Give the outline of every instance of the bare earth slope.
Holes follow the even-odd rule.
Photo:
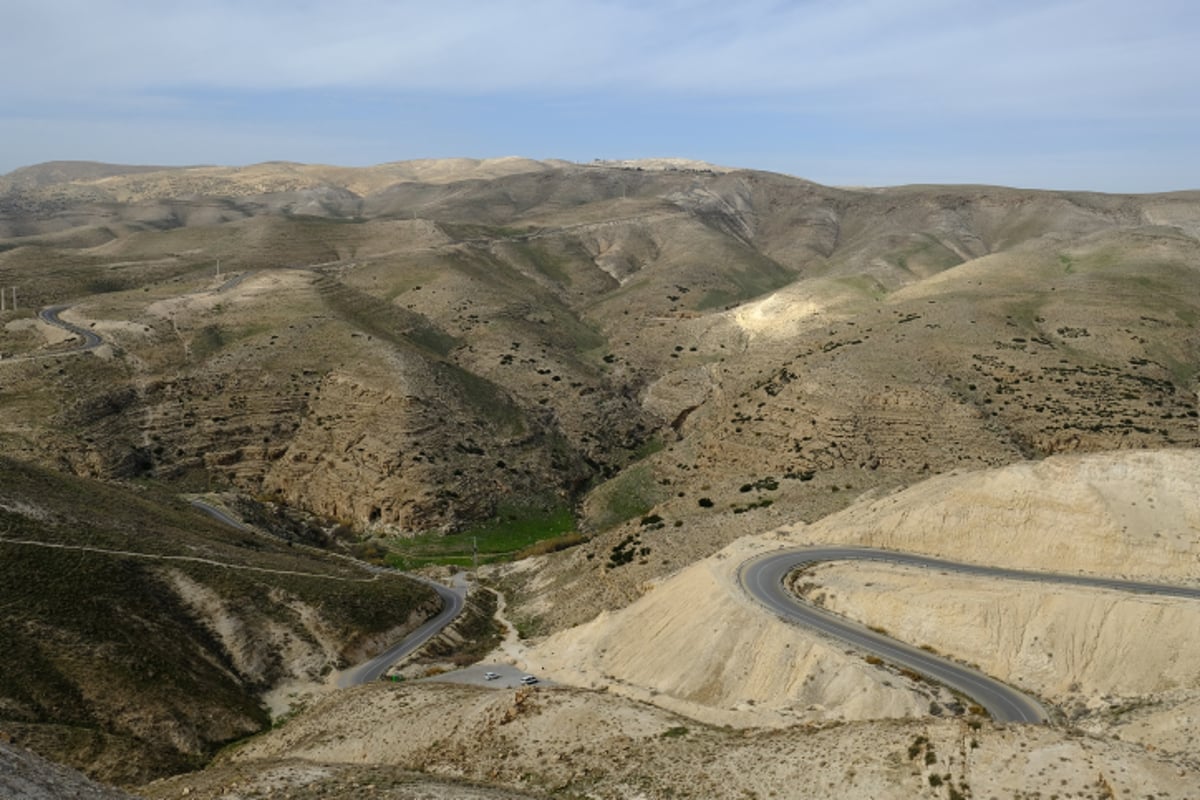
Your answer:
[[[737,566],[754,552],[826,542],[883,545],[977,563],[1043,564],[1047,548],[1062,557],[1074,542],[1072,566],[1093,574],[1150,574],[1195,580],[1200,538],[1196,452],[1161,451],[1058,457],[1039,463],[935,478],[898,493],[859,503],[818,523],[748,538],[658,584],[628,608],[549,638],[524,654],[523,666],[561,684],[543,689],[500,690],[424,682],[368,688],[330,698],[283,728],[240,748],[200,774],[179,777],[145,788],[150,797],[175,797],[185,786],[199,797],[218,797],[235,787],[251,796],[285,789],[305,798],[347,789],[350,776],[369,781],[385,796],[401,796],[413,770],[442,779],[478,781],[548,796],[643,797],[769,795],[902,797],[925,796],[1035,796],[1051,785],[1061,797],[1193,796],[1200,770],[1190,746],[1199,681],[1192,642],[1153,647],[1200,622],[1195,602],[1127,599],[1103,591],[1053,590],[873,566],[825,566],[802,574],[803,591],[831,607],[917,643],[928,644],[1038,693],[1062,715],[1053,726],[1001,726],[951,712],[953,697],[772,618],[733,586]],[[1155,540],[1172,536],[1174,570],[1157,558]],[[1153,493],[1155,509],[1140,506],[1142,493]],[[940,718],[927,714],[931,701],[942,708]]]
[[[387,798],[411,797],[405,787],[416,770],[430,783],[438,779],[488,783],[503,792],[517,790],[541,797],[645,798],[759,796],[911,798],[948,796],[948,786],[964,797],[1033,797],[1050,786],[1062,797],[1145,796],[1184,798],[1194,796],[1197,773],[1142,747],[1032,726],[1001,728],[952,720],[890,721],[740,732],[706,725],[627,699],[571,689],[499,691],[464,686],[415,684],[395,687],[370,687],[331,699],[311,713],[229,755],[201,774],[179,776],[141,789],[147,797],[171,798],[190,788],[189,796],[200,798],[290,796],[299,798],[350,797],[369,791]],[[440,795],[429,789],[419,797],[467,797],[444,787]]]
[[[79,800],[129,800],[130,796],[122,792],[90,782],[81,774],[49,762],[24,749],[0,742],[0,796],[25,800],[59,800],[70,797]]]
[[[550,637],[526,654],[525,666],[570,683],[621,693],[716,724],[777,725],[808,721],[923,715],[936,693],[868,663],[842,647],[778,621],[745,596],[737,583],[737,568],[752,555],[783,546],[854,544],[936,556],[966,563],[1200,585],[1200,452],[1153,451],[1053,458],[989,471],[943,476],[874,501],[864,501],[812,525],[785,527],[763,537],[748,537],[658,583],[627,608]],[[1037,694],[1096,731],[1153,714],[1154,721],[1124,734],[1189,758],[1184,742],[1196,733],[1188,710],[1200,702],[1200,652],[1192,638],[1178,634],[1200,626],[1200,605],[1194,601],[930,574],[917,570],[855,563],[808,570],[795,580],[808,598],[914,644],[930,646]],[[1148,707],[1144,713],[1115,718],[1112,709]]]

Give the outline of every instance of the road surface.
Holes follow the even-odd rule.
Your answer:
[[[61,319],[60,314],[71,306],[67,304],[46,307],[38,311],[38,316],[43,322],[67,331],[80,338],[82,341],[66,350],[13,357],[5,360],[11,362],[55,357],[91,351],[103,344],[102,338],[93,331]],[[229,291],[254,274],[255,270],[246,270],[231,276],[214,291],[219,293]],[[203,290],[194,294],[205,293],[212,290]]]
[[[480,662],[464,668],[422,679],[422,681],[460,684],[492,689],[517,689],[530,685],[522,683],[522,678],[530,674],[510,664]],[[534,675],[538,680],[531,686],[540,687],[553,687],[558,685],[553,681]],[[485,675],[490,672],[497,677],[489,680]]]
[[[977,671],[898,641],[802,601],[785,587],[783,581],[788,574],[802,565],[819,562],[857,560],[877,561],[981,577],[1083,587],[1200,600],[1200,589],[1086,576],[1036,572],[962,564],[911,554],[855,547],[823,547],[781,551],[749,560],[739,568],[739,583],[753,598],[785,620],[813,628],[901,667],[905,667],[961,692],[985,708],[995,720],[1003,722],[1044,723],[1049,715],[1035,699]]]

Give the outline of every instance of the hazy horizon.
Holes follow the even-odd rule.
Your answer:
[[[700,0],[665,2],[502,0],[441,5],[360,0],[339,5],[211,2],[197,6],[109,0],[14,0],[0,36],[0,64],[12,78],[0,89],[0,172],[56,159],[133,164],[245,164],[276,160],[360,166],[420,158],[521,156],[575,160],[677,157],[794,175],[829,185],[978,184],[1122,192],[1200,189],[1200,163],[1194,142],[1200,107],[1192,50],[1200,29],[1200,8],[1180,0],[1152,0],[1135,8],[1113,0],[1021,2],[986,7],[936,0],[909,2],[751,2],[733,7]]]

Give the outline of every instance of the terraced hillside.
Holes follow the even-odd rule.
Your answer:
[[[1197,298],[1177,289],[1196,276],[1199,197],[1190,194],[1124,197],[969,187],[841,191],[778,175],[707,168],[657,170],[504,160],[414,163],[355,170],[287,164],[159,171],[62,164],[20,171],[4,179],[0,283],[19,285],[25,307],[71,302],[74,319],[105,333],[113,346],[99,358],[8,364],[0,382],[6,400],[5,445],[12,453],[97,476],[145,475],[268,496],[364,527],[403,532],[460,528],[496,514],[498,496],[541,509],[585,506],[584,525],[604,529],[663,504],[673,519],[701,516],[698,486],[719,510],[746,505],[742,485],[769,478],[782,489],[763,497],[813,519],[865,489],[961,466],[993,465],[1064,450],[1196,445]],[[45,334],[20,310],[6,312],[6,352],[37,351]],[[222,286],[216,269],[245,278]]]

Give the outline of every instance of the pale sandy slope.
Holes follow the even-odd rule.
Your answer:
[[[832,644],[772,620],[733,586],[732,576],[742,559],[769,548],[831,542],[871,544],[978,562],[1194,581],[1200,546],[1200,453],[1171,451],[1063,457],[986,472],[941,477],[885,498],[867,501],[811,526],[749,537],[661,582],[630,607],[554,636],[517,656],[524,666],[570,686],[519,691],[419,682],[372,686],[331,696],[284,726],[227,753],[212,769],[145,788],[149,797],[249,797],[290,793],[294,797],[338,796],[346,785],[369,778],[379,797],[406,797],[400,774],[419,769],[426,779],[470,780],[546,796],[633,797],[948,797],[1022,797],[1198,797],[1200,766],[1193,755],[1197,713],[1200,613],[1180,601],[1120,599],[1107,592],[1051,591],[887,568],[825,567],[806,577],[831,605],[948,652],[958,648],[989,671],[1042,692],[1077,718],[1050,726],[997,726],[978,720],[928,717],[929,691]]]
[[[924,714],[930,700],[905,681],[822,639],[779,622],[750,602],[735,585],[736,566],[753,553],[778,546],[835,543],[872,545],[978,563],[1192,583],[1200,583],[1200,451],[1140,451],[1053,459],[983,472],[942,476],[887,497],[865,501],[817,523],[739,540],[727,549],[660,582],[631,606],[551,637],[528,652],[525,665],[571,683],[623,693],[711,722],[776,726],[798,720],[861,719]],[[988,672],[1039,693],[1084,720],[1081,709],[1096,712],[1086,720],[1101,730],[1098,713],[1115,705],[1152,699],[1161,718],[1145,725],[1140,738],[1176,749],[1195,731],[1195,703],[1200,697],[1200,604],[1191,601],[1129,598],[1109,592],[1067,590],[849,565],[821,569],[815,578],[827,582],[825,603],[900,636],[981,665]]]

